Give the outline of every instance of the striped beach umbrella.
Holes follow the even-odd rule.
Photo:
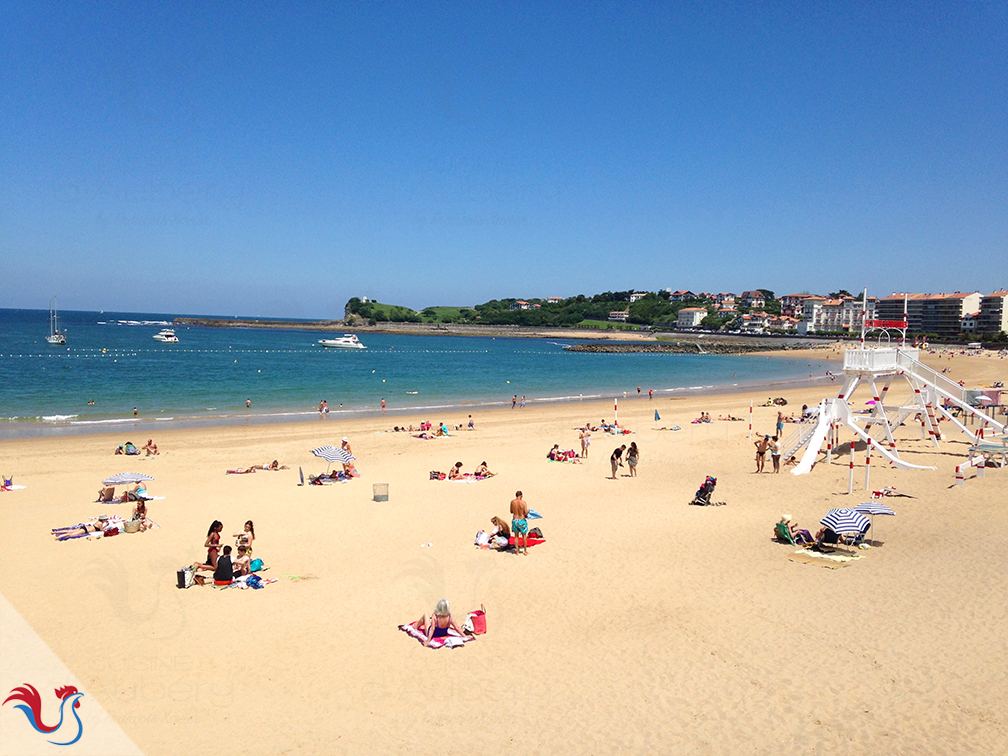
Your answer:
[[[886,515],[895,516],[896,513],[889,507],[876,501],[871,501],[860,504],[853,511],[868,515]]]
[[[867,531],[870,523],[866,516],[850,508],[843,507],[829,510],[826,516],[820,520],[823,525],[839,535],[855,533],[862,534]]]
[[[890,508],[878,501],[869,501],[858,505],[853,509],[857,512],[871,516],[871,523],[872,541],[874,546],[874,516],[879,515],[884,515],[895,516],[896,513]]]
[[[153,476],[144,474],[125,472],[113,476],[104,480],[103,485],[111,486],[135,483],[154,480]]]
[[[325,460],[330,463],[348,464],[356,458],[354,456],[342,449],[331,445],[327,445],[311,450],[312,454]]]

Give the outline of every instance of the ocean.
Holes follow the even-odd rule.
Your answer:
[[[529,404],[634,396],[638,385],[660,396],[798,381],[836,369],[835,363],[753,355],[591,354],[564,351],[563,346],[584,340],[360,334],[366,350],[324,350],[316,341],[332,335],[310,330],[175,328],[180,344],[157,343],[152,335],[172,324],[173,314],[61,311],[59,324],[68,337],[65,347],[47,344],[49,310],[0,309],[0,437],[110,432],[121,426],[139,429],[185,425],[219,425],[317,418],[319,401],[326,399],[331,417],[378,414],[384,397],[390,414],[458,422],[457,412],[510,405],[512,396],[525,397]]]

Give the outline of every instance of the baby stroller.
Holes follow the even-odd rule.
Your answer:
[[[706,506],[723,505],[725,502],[712,502],[711,497],[717,485],[717,479],[712,476],[707,476],[704,483],[697,491],[694,498],[689,505]]]

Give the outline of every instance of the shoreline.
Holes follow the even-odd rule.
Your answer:
[[[275,426],[287,424],[299,426],[311,422],[332,422],[413,416],[421,414],[465,412],[505,409],[511,400],[457,399],[408,407],[388,408],[383,413],[378,406],[358,409],[332,409],[324,418],[315,408],[299,410],[293,409],[264,412],[251,411],[238,414],[157,418],[133,417],[72,421],[8,422],[0,427],[0,441],[16,441],[20,439],[118,434],[124,432],[148,433],[163,430],[229,428],[247,426]],[[655,399],[683,399],[790,390],[801,390],[834,384],[827,375],[783,380],[761,380],[655,389]],[[605,401],[615,398],[612,393],[596,393],[533,398],[526,399],[528,406],[552,406]],[[760,356],[793,358],[800,353],[789,351],[771,355],[763,352]],[[626,392],[622,392],[626,400],[633,398]]]

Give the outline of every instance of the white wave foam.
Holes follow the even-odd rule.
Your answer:
[[[69,415],[59,415],[41,416],[41,420],[45,422],[50,422],[54,423],[59,422],[64,422],[70,420],[79,416],[80,415],[74,414]]]

